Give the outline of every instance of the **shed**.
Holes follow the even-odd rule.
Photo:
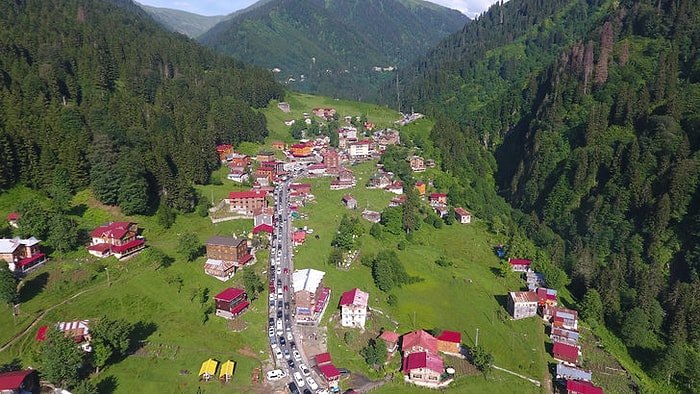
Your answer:
[[[236,363],[230,360],[227,360],[227,361],[223,363],[220,370],[219,377],[222,382],[227,382],[232,379]]]
[[[213,377],[215,376],[216,370],[218,366],[219,362],[215,360],[210,358],[202,363],[200,370],[198,375],[201,380],[209,381]]]

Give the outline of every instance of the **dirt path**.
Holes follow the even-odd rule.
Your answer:
[[[26,329],[18,333],[9,341],[0,348],[0,352],[4,351],[37,325],[42,318],[49,312],[58,307],[67,303],[88,292],[104,287],[108,287],[108,283],[104,283],[88,289],[83,290],[73,295],[68,298],[57,304],[53,305],[39,313],[39,314]],[[116,282],[115,280],[110,283]]]

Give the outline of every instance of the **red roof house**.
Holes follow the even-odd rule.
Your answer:
[[[513,271],[518,272],[524,272],[528,270],[531,264],[531,260],[523,259],[515,259],[509,258],[508,262],[509,262]]]
[[[378,337],[381,339],[385,342],[387,349],[388,352],[392,352],[396,351],[398,346],[399,334],[396,333],[392,331],[385,331]]]
[[[40,389],[39,378],[37,371],[33,369],[29,368],[30,369],[0,373],[0,393],[39,393]]]
[[[414,382],[418,382],[438,385],[440,381],[440,377],[444,371],[444,365],[442,357],[436,354],[432,354],[428,352],[423,351],[410,354],[404,358],[403,370],[408,380]]]
[[[579,349],[578,347],[560,342],[554,342],[552,353],[555,360],[574,365],[576,365],[579,354]]]
[[[255,235],[261,232],[266,232],[270,234],[272,234],[274,230],[274,227],[270,225],[266,224],[261,224],[253,228],[253,234]]]
[[[431,206],[438,205],[443,205],[447,204],[447,194],[441,193],[431,193],[429,196],[429,202]]]
[[[306,236],[306,232],[302,231],[297,231],[293,233],[292,238],[294,244],[297,245],[302,245],[305,241]]]
[[[319,366],[330,363],[332,361],[330,353],[326,352],[327,353],[322,353],[315,356],[315,360],[317,365]]]
[[[438,340],[424,330],[420,330],[403,335],[402,350],[404,352],[404,356],[414,352],[420,352],[427,351],[433,354],[437,354],[438,350]]]
[[[471,213],[465,210],[465,209],[461,207],[458,207],[454,209],[455,214],[455,218],[462,224],[467,224],[471,223]]]
[[[438,344],[438,351],[446,353],[460,354],[461,336],[461,332],[456,332],[444,330],[437,338]]]
[[[132,222],[110,222],[101,225],[91,232],[91,244],[88,248],[88,252],[98,257],[106,257],[113,255],[119,259],[126,256],[137,252],[145,248],[145,241],[137,238],[138,230],[137,224]]]
[[[575,380],[568,380],[566,386],[567,394],[603,394],[603,389],[592,384],[593,383],[583,381]]]
[[[214,296],[216,308],[216,315],[229,319],[235,318],[236,317],[246,310],[249,305],[246,292],[244,290],[236,288],[228,288]]]

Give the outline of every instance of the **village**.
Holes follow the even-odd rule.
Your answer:
[[[269,280],[270,352],[274,365],[259,372],[272,387],[279,388],[279,383],[290,380],[287,390],[297,393],[304,385],[320,393],[341,391],[340,381],[351,372],[335,366],[330,351],[317,347],[297,350],[295,337],[303,338],[301,326],[319,326],[328,307],[336,311],[341,327],[364,331],[367,318],[373,314],[370,293],[357,287],[331,288],[324,284],[325,272],[308,268],[282,266],[282,238],[288,236],[292,251],[303,247],[308,237],[319,237],[312,227],[283,227],[309,214],[301,212],[316,199],[311,184],[302,179],[330,178],[329,190],[343,190],[339,203],[349,210],[359,210],[361,218],[371,223],[381,223],[382,211],[364,208],[352,192],[360,187],[384,191],[392,197],[386,208],[402,206],[406,200],[406,188],[410,188],[437,217],[463,225],[470,225],[476,218],[464,206],[450,206],[448,194],[436,190],[431,179],[419,179],[426,169],[435,167],[435,161],[415,153],[404,158],[418,180],[408,186],[378,163],[375,172],[360,184],[353,168],[357,163],[377,162],[388,146],[401,144],[399,131],[390,129],[376,130],[373,123],[364,121],[360,130],[351,124],[361,119],[347,116],[338,130],[338,147],[331,146],[328,136],[300,139],[294,143],[275,141],[252,157],[236,151],[232,145],[224,144],[215,148],[222,165],[228,168],[226,179],[239,189],[250,184],[249,190],[232,191],[209,211],[212,223],[241,219],[253,219],[252,227],[237,236],[211,236],[204,242],[205,258],[202,273],[225,283],[247,268],[256,264],[256,248],[273,248],[266,270]],[[557,363],[554,377],[559,391],[567,393],[596,394],[603,391],[592,383],[592,371],[579,367],[580,353],[577,311],[558,307],[556,290],[547,288],[544,275],[531,271],[529,260],[508,258],[513,272],[521,274],[528,290],[508,292],[507,310],[513,321],[538,316],[544,320],[552,343],[552,357]],[[463,343],[460,326],[432,334],[422,329],[406,332],[383,330],[376,340],[386,348],[387,362],[397,353],[401,358],[401,372],[406,383],[436,389],[448,387],[457,377],[455,369],[444,362],[443,355],[471,360],[470,348]],[[148,247],[143,232],[135,222],[107,222],[90,232],[89,254],[98,258],[128,259]],[[0,256],[19,277],[48,262],[39,247],[40,239],[0,239]],[[245,288],[227,287],[213,296],[216,316],[233,321],[249,310],[250,304]],[[234,378],[235,360],[218,361],[210,358],[202,362],[198,375],[202,381],[209,381],[218,376],[223,383]],[[77,320],[70,322],[58,322],[53,326],[76,340],[83,351],[90,352],[90,320]],[[334,108],[313,108],[304,118],[327,121],[337,116]],[[41,326],[36,335],[36,341],[44,341],[49,326]],[[341,293],[338,305],[329,305],[332,290]],[[421,114],[412,114],[398,121],[402,124],[422,118]],[[7,218],[11,226],[16,226],[19,215],[12,212]],[[278,206],[283,192],[288,196],[283,207]],[[290,127],[295,121],[289,120],[284,123]],[[502,250],[498,257],[507,258]],[[354,260],[346,255],[348,264]]]

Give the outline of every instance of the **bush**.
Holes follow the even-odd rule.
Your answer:
[[[405,250],[406,248],[406,242],[404,241],[400,241],[402,242],[399,242],[397,246],[398,250]]]

